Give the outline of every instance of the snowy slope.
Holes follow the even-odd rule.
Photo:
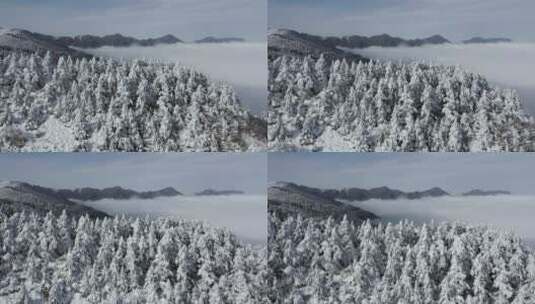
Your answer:
[[[78,217],[87,214],[93,217],[101,217],[108,216],[104,213],[96,210],[92,208],[83,206],[68,200],[57,194],[50,189],[21,182],[5,181],[0,183],[0,206],[2,210],[12,212],[21,211],[23,210],[43,214],[50,212],[58,215],[64,210],[70,216]]]
[[[57,55],[85,56],[89,56],[55,41],[54,37],[35,33],[20,29],[14,29],[0,28],[0,49],[5,48],[3,49],[31,52],[44,52],[49,51]]]
[[[271,185],[268,189],[268,210],[271,212],[276,212],[282,215],[295,215],[299,214],[305,217],[332,217],[340,219],[346,215],[349,220],[360,223],[368,219],[374,220],[378,217],[372,213],[359,208],[336,201],[320,194],[316,189],[298,185],[291,183],[279,182]]]

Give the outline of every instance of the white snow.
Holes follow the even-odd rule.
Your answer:
[[[23,148],[25,152],[40,152],[63,151],[72,151],[77,143],[72,132],[72,130],[54,117],[50,116],[46,122],[42,125],[36,133],[42,136],[37,136]]]
[[[324,131],[321,136],[318,137],[314,145],[322,148],[322,151],[327,152],[346,151],[350,151],[354,149],[348,139],[345,138],[337,132],[328,126]]]

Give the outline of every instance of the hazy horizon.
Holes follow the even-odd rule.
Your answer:
[[[386,186],[408,192],[429,189],[433,187],[439,187],[452,194],[460,194],[474,189],[489,190],[500,190],[509,191],[516,195],[535,195],[535,190],[531,181],[535,177],[535,173],[531,168],[535,167],[535,158],[528,153],[511,153],[507,154],[487,153],[352,153],[331,153],[269,153],[268,158],[268,182],[285,181],[322,189],[331,188],[337,189],[355,187],[368,189],[378,187]]]
[[[102,188],[118,186],[139,191],[147,191],[160,189],[166,187],[172,187],[186,195],[195,193],[209,188],[217,190],[239,190],[249,194],[265,195],[266,191],[266,153],[16,153],[6,154],[0,154],[0,165],[3,169],[0,173],[0,181],[19,181],[56,189],[71,189],[85,187]]]
[[[385,33],[407,39],[428,37],[437,34],[441,35],[453,42],[465,40],[476,36],[489,37],[501,37],[510,38],[516,41],[535,41],[535,35],[527,29],[535,27],[535,21],[531,14],[535,9],[535,2],[520,0],[503,1],[499,0],[448,0],[444,1],[408,0],[395,1],[383,0],[363,0],[359,1],[339,0],[325,2],[320,0],[296,0],[292,1],[278,0],[268,0],[268,28],[287,28],[324,36],[363,35],[367,36],[378,35]]]
[[[43,2],[36,0],[26,0],[15,2],[0,2],[0,27],[11,28],[19,28],[56,36],[89,34],[94,35],[103,35],[119,33],[138,38],[151,38],[168,34],[174,35],[178,38],[187,41],[197,40],[208,36],[225,37],[239,37],[251,41],[266,41],[265,33],[266,15],[266,5],[263,1],[247,0],[232,0],[224,1],[198,0],[194,1],[186,0],[100,0],[83,2],[77,1],[55,0]]]

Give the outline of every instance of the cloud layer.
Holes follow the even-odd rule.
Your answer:
[[[183,219],[204,221],[214,226],[229,229],[241,239],[254,244],[264,244],[267,240],[267,197],[260,195],[232,195],[230,196],[211,196],[160,198],[152,200],[102,200],[94,202],[86,202],[85,204],[110,214],[119,215],[142,216],[146,215],[179,218]]]
[[[374,200],[350,203],[376,214],[381,217],[383,221],[396,223],[404,219],[409,219],[419,223],[433,222],[454,221],[464,222],[475,225],[486,225],[508,231],[513,231],[531,244],[535,245],[535,224],[532,219],[535,212],[535,196],[495,196],[491,197],[448,197],[414,200]]]
[[[160,45],[153,47],[133,47],[123,48],[105,47],[86,51],[98,55],[129,59],[138,58],[160,59],[166,61],[180,62],[210,76],[211,78],[229,83],[235,87],[242,102],[255,112],[259,112],[267,108],[267,43],[225,43],[223,44],[186,44]]]
[[[535,114],[535,77],[533,77],[533,68],[535,64],[535,43],[502,43],[500,44],[478,44],[462,45],[458,44],[415,47],[382,48],[376,47],[354,50],[354,52],[375,59],[400,61],[422,61],[448,65],[459,65],[470,71],[482,74],[490,81],[506,87],[518,89],[525,107],[531,114]]]

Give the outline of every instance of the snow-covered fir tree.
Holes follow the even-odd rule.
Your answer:
[[[99,219],[84,217],[77,219],[67,217],[64,212],[61,216],[55,216],[50,213],[45,216],[26,213],[0,214],[0,303],[175,303],[179,304],[256,303],[267,303],[265,250],[243,245],[228,231],[212,228],[202,223],[165,219],[148,219],[119,217]]]
[[[535,151],[535,124],[533,119],[524,113],[518,95],[512,90],[498,88],[488,83],[482,76],[464,71],[460,67],[432,65],[418,63],[406,64],[385,63],[373,61],[368,63],[340,60],[328,61],[322,56],[318,58],[281,56],[269,61],[269,89],[268,142],[271,150],[374,151]]]
[[[55,60],[48,55],[13,53],[0,53],[0,151],[238,151],[262,149],[266,135],[258,131],[264,123],[244,109],[232,88],[227,85],[213,82],[202,74],[178,64],[140,61],[117,61],[102,58],[78,59],[63,57]]]
[[[269,219],[268,266],[272,290],[271,299],[273,303],[339,303],[397,304],[402,303],[450,304],[501,303],[528,304],[535,303],[535,254],[521,243],[520,239],[510,234],[483,227],[477,227],[456,223],[429,224],[419,225],[407,221],[386,225],[368,222],[358,226],[346,220],[307,218],[289,216],[285,218],[271,214]]]

